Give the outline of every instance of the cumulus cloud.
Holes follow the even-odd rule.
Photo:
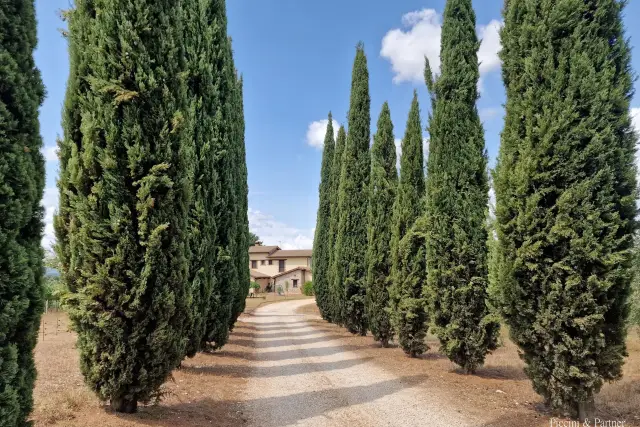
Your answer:
[[[44,233],[42,241],[42,247],[46,250],[52,250],[55,239],[53,224],[54,215],[58,208],[58,202],[59,198],[58,189],[55,187],[45,188],[43,199],[41,203],[45,211],[44,223],[45,223]]]
[[[401,17],[404,28],[389,30],[382,40],[381,56],[390,61],[394,72],[394,82],[399,83],[407,81],[422,82],[424,78],[424,57],[428,57],[433,72],[439,73],[440,67],[440,60],[439,56],[441,33],[441,17],[434,9],[424,9],[420,11],[411,12]]]
[[[403,28],[392,29],[384,36],[382,41],[381,56],[389,60],[394,71],[394,83],[411,82],[424,82],[424,56],[428,58],[433,72],[439,75],[441,62],[439,57],[442,28],[442,17],[433,9],[421,9],[423,10],[406,13],[402,18]],[[502,23],[493,19],[488,25],[478,27],[478,36],[483,40],[478,52],[481,76],[500,68],[501,63],[498,54],[501,48],[499,33]]]
[[[640,134],[640,107],[636,108],[632,108],[631,111],[632,122],[635,129],[639,136]]]
[[[315,121],[309,124],[306,136],[306,140],[307,144],[311,146],[319,149],[323,148],[325,138],[328,124],[328,118],[323,120]],[[334,139],[337,139],[337,135],[339,130],[340,124],[335,120],[333,119]]]
[[[45,146],[47,147],[43,147],[42,152],[46,162],[54,162],[58,161],[57,146]]]
[[[493,107],[489,107],[487,108],[483,108],[479,110],[479,115],[481,120],[483,121],[487,121],[497,117],[501,114],[502,110],[502,108]]]
[[[400,168],[400,163],[402,152],[402,139],[398,138],[397,137],[394,141],[396,149],[397,162],[397,166],[399,170]],[[425,166],[426,168],[426,162],[428,158],[429,150],[429,139],[424,137],[423,142],[423,153]]]
[[[265,245],[277,245],[284,249],[309,249],[313,247],[313,237],[316,229],[299,229],[283,223],[277,220],[272,216],[263,212],[249,208],[248,213],[250,230],[254,233],[258,235]]]

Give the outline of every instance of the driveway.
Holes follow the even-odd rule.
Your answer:
[[[307,321],[318,317],[296,313],[298,308],[314,302],[307,300],[292,300],[260,307],[252,315],[242,318],[254,338],[251,351],[239,356],[246,358],[251,367],[243,403],[243,411],[251,426],[262,427],[307,426],[345,426],[349,427],[372,426],[469,426],[481,424],[480,420],[471,419],[452,408],[439,404],[438,397],[425,388],[427,375],[398,377],[374,364],[368,359],[349,348],[348,341],[322,328],[322,324],[312,324]]]

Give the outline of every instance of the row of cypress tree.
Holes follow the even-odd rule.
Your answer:
[[[37,42],[35,12],[33,0],[18,0],[0,3],[0,426],[25,426],[33,405],[32,391],[36,375],[33,353],[43,306],[43,251],[41,247],[43,224],[43,212],[40,206],[45,184],[45,171],[38,116],[38,110],[44,98],[45,90],[33,57]]]
[[[88,385],[117,411],[134,412],[138,402],[146,402],[161,395],[160,386],[185,357],[224,345],[243,307],[249,284],[248,257],[247,174],[245,158],[242,83],[236,72],[227,26],[225,1],[185,2],[164,0],[143,2],[76,0],[74,9],[67,12],[70,71],[63,116],[64,135],[59,141],[60,173],[60,206],[54,222],[63,280],[69,289],[68,304],[70,317],[78,336],[82,372]]]
[[[483,364],[486,354],[496,348],[501,318],[509,328],[511,339],[519,346],[535,389],[553,409],[585,418],[602,383],[621,377],[634,257],[633,238],[636,228],[636,195],[635,136],[631,123],[632,77],[629,46],[622,27],[623,0],[604,0],[548,2],[505,1],[501,56],[507,96],[505,127],[494,177],[497,200],[496,217],[487,216],[489,184],[483,128],[477,110],[479,70],[475,14],[470,0],[447,0],[443,19],[440,75],[434,76],[426,60],[425,79],[431,98],[429,157],[424,174],[419,102],[415,93],[404,136],[398,177],[392,124],[388,104],[384,103],[371,149],[369,145],[370,104],[366,58],[361,44],[356,50],[347,132],[341,127],[336,144],[330,119],[322,165],[314,270],[318,306],[323,317],[363,336],[369,331],[385,347],[394,338],[410,357],[426,351],[425,337],[429,324],[439,339],[441,351],[470,374]]]

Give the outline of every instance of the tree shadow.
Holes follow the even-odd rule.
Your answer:
[[[350,345],[345,346],[310,348],[258,353],[238,351],[224,351],[213,353],[202,353],[208,356],[215,357],[230,357],[252,361],[280,361],[310,357],[319,357],[333,355],[345,352],[361,350],[362,347]]]
[[[425,360],[438,360],[447,359],[446,355],[443,354],[438,352],[426,352],[416,357],[416,359]]]
[[[523,369],[519,367],[507,366],[484,366],[477,369],[474,375],[481,378],[488,379],[506,380],[523,381],[529,380]],[[459,374],[465,374],[460,368],[453,371]]]
[[[274,338],[299,337],[314,335],[321,333],[329,334],[330,333],[335,333],[335,330],[325,330],[314,328],[314,330],[288,332],[288,330],[280,329],[280,332],[276,333],[255,333],[235,332],[230,336],[233,337],[258,338],[265,339]]]
[[[272,378],[306,374],[313,372],[325,372],[346,369],[363,364],[374,358],[368,357],[367,358],[351,359],[333,362],[311,363],[298,363],[281,366],[265,367],[253,367],[245,365],[225,365],[203,366],[183,366],[182,370],[187,373],[211,375],[219,377],[250,378]]]
[[[264,348],[283,347],[295,345],[299,345],[314,344],[322,342],[327,342],[344,338],[339,335],[322,335],[322,336],[300,339],[295,339],[291,337],[284,337],[280,339],[268,341],[258,341],[238,339],[231,339],[228,344],[231,344],[251,348]],[[261,339],[261,336],[257,337]]]
[[[279,427],[287,425],[295,425],[304,420],[316,417],[346,407],[369,403],[407,388],[418,386],[427,379],[427,375],[417,375],[388,380],[368,385],[304,392],[289,395],[250,399],[246,401],[229,400],[219,401],[208,399],[192,402],[186,402],[165,406],[145,407],[136,415],[115,415],[124,420],[135,421],[144,425],[160,427],[174,427],[178,425],[187,425],[196,427],[216,425],[225,426],[240,425],[249,421],[244,412],[248,410],[261,419],[251,420],[261,427]]]

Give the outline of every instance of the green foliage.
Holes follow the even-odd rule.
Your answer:
[[[393,336],[393,330],[387,308],[389,301],[389,288],[391,284],[391,244],[393,209],[398,178],[397,173],[397,163],[392,121],[388,104],[384,102],[377,124],[377,130],[371,152],[371,177],[369,193],[369,203],[367,216],[368,232],[368,242],[366,263],[367,273],[366,311],[369,327],[376,341],[380,341],[385,348]]]
[[[237,288],[230,326],[231,331],[239,316],[245,311],[246,297],[249,289],[250,277],[248,245],[249,235],[248,206],[248,174],[246,162],[245,131],[243,96],[243,79],[234,79],[235,83],[232,102],[235,127],[233,137],[235,142],[236,158],[236,165],[234,166],[236,187],[235,204],[235,211],[237,224],[236,235],[236,251],[235,259],[238,276]]]
[[[634,262],[633,266],[634,274],[634,278],[632,284],[632,290],[630,302],[630,314],[629,321],[630,325],[638,327],[638,332],[640,335],[640,246],[639,237],[636,233],[635,240],[634,251]]]
[[[305,282],[302,288],[302,293],[307,296],[311,296],[316,295],[313,282],[309,281],[308,281],[306,282]]]
[[[249,246],[262,245],[263,243],[261,239],[260,239],[258,235],[252,232],[249,232]]]
[[[249,237],[246,203],[247,194],[244,137],[244,121],[242,95],[242,82],[236,76],[230,40],[227,35],[227,22],[225,0],[215,0],[208,5],[209,22],[216,31],[217,50],[212,64],[216,78],[219,102],[215,120],[216,161],[214,165],[220,185],[217,207],[214,214],[217,227],[217,245],[216,262],[214,267],[216,274],[216,285],[210,297],[210,313],[202,340],[202,348],[218,349],[225,345],[236,319],[243,310],[250,280],[248,267],[249,263],[247,249]]]
[[[400,345],[407,354],[414,357],[426,351],[427,347],[424,342],[428,326],[423,293],[423,289],[426,279],[426,242],[424,238],[426,223],[423,219],[414,229],[417,220],[423,216],[424,196],[425,190],[423,142],[419,102],[415,90],[402,145],[402,149],[400,177],[393,211],[391,251],[392,258],[392,285],[389,291],[390,297],[389,308],[393,325]]]
[[[103,399],[109,399],[116,411],[135,411],[138,401],[146,402],[158,395],[160,387],[184,356],[187,342],[185,328],[190,327],[189,241],[188,237],[194,174],[194,110],[189,94],[188,67],[183,59],[190,44],[184,29],[189,10],[171,2],[148,2],[145,7],[119,2],[101,2],[98,20],[94,2],[78,0],[70,19],[70,52],[80,54],[82,67],[73,64],[65,106],[64,139],[61,143],[61,169],[60,192],[66,196],[57,224],[61,241],[59,252],[63,268],[62,277],[70,292],[67,304],[78,338],[81,369],[87,384]],[[129,39],[136,43],[120,43]]]
[[[251,282],[250,284],[250,288],[255,290],[257,293],[261,288],[261,287],[258,283],[254,282]]]
[[[369,146],[370,142],[370,110],[369,77],[363,44],[358,44],[352,74],[352,82],[348,125],[349,131],[344,152],[338,195],[339,199],[339,221],[336,240],[335,279],[342,301],[341,308],[342,314],[341,318],[342,322],[350,332],[365,335],[367,331],[365,308],[366,272],[365,257],[367,242],[367,216],[370,164]]]
[[[427,278],[426,257],[426,240],[428,229],[428,225],[425,217],[421,215],[407,232],[397,246],[397,261],[395,269],[394,283],[390,290],[391,312],[391,320],[396,332],[399,345],[408,356],[415,357],[428,350],[425,340],[428,327],[428,317],[423,290]]]
[[[503,309],[513,341],[520,347],[533,388],[554,408],[583,416],[604,382],[619,379],[626,351],[625,340],[633,257],[633,235],[636,228],[636,168],[634,164],[636,137],[633,133],[629,109],[633,88],[629,45],[622,26],[623,0],[543,2],[534,8],[525,2],[508,1],[504,10],[505,26],[502,32],[503,77],[507,90],[506,117],[495,178],[499,248],[502,259],[500,286],[504,287]]]
[[[218,78],[225,63],[217,59],[227,42],[225,27],[210,25],[209,20],[222,12],[213,1],[210,8],[203,10],[199,7],[185,8],[188,21],[187,28],[197,33],[200,37],[186,37],[189,70],[188,91],[191,102],[190,111],[193,117],[194,158],[193,194],[189,219],[189,248],[190,258],[189,283],[191,287],[191,300],[188,304],[190,310],[186,328],[188,341],[185,354],[191,358],[203,347],[202,338],[206,332],[207,320],[217,315],[216,306],[211,304],[212,294],[218,285],[215,267],[217,255],[217,236],[218,232],[216,210],[220,208],[219,204],[221,185],[216,167],[216,160],[223,148],[218,146],[217,135],[222,132],[220,115],[228,94],[228,87],[222,85]]]
[[[0,426],[21,426],[26,424],[33,405],[32,391],[36,374],[32,353],[36,342],[39,320],[43,309],[42,286],[43,271],[41,242],[42,236],[42,210],[40,204],[43,194],[45,176],[44,161],[40,152],[42,145],[38,120],[38,110],[44,98],[44,88],[33,58],[33,52],[37,43],[34,1],[16,0],[11,2],[3,2],[0,6],[0,231]]]
[[[331,170],[330,181],[330,214],[328,241],[329,245],[332,249],[329,253],[329,264],[327,278],[329,286],[329,301],[328,305],[329,309],[325,312],[326,320],[338,324],[342,324],[342,288],[340,284],[337,280],[337,263],[335,247],[340,215],[339,206],[339,193],[340,179],[344,154],[344,149],[346,145],[346,132],[344,126],[341,126],[338,132]]]
[[[427,217],[430,226],[427,241],[428,290],[434,331],[441,343],[440,350],[467,372],[473,372],[484,363],[485,354],[495,348],[499,325],[486,303],[488,281],[486,213],[488,197],[487,159],[484,144],[484,133],[477,109],[479,70],[477,54],[479,44],[476,34],[476,21],[471,0],[448,0],[444,13],[441,52],[442,63],[441,74],[434,82],[427,81],[432,88],[433,115],[430,121],[430,153],[428,162]]]
[[[329,113],[322,160],[321,173],[321,180],[319,188],[319,202],[313,251],[313,270],[315,283],[316,301],[320,312],[323,318],[327,320],[330,319],[331,304],[329,290],[329,272],[330,252],[334,249],[330,244],[331,198],[331,181],[333,172],[332,168],[335,148],[333,122],[332,114]]]
[[[44,287],[43,299],[46,301],[64,301],[68,295],[68,291],[60,278],[52,276],[44,277],[43,284],[44,284],[43,289]]]

